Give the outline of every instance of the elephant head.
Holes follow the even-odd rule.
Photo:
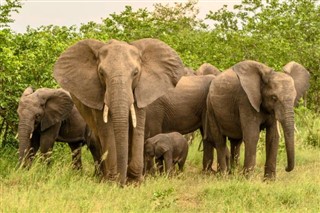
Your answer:
[[[60,56],[55,65],[54,70],[54,76],[62,88],[66,89],[73,95],[83,104],[94,110],[103,111],[103,120],[106,124],[110,118],[113,125],[116,145],[117,167],[118,174],[120,174],[120,183],[125,183],[127,174],[129,138],[128,136],[129,128],[129,115],[131,114],[133,127],[136,127],[137,123],[134,106],[139,108],[143,108],[164,94],[169,89],[174,87],[180,78],[185,73],[183,64],[176,52],[164,43],[156,39],[146,38],[129,43],[121,41],[113,40],[106,43],[96,40],[89,39],[80,41],[69,48]],[[138,128],[144,129],[144,125]],[[143,144],[141,149],[143,152]],[[143,162],[143,156],[141,156]]]
[[[265,112],[273,115],[276,120],[280,122],[283,128],[284,132],[287,156],[287,164],[286,171],[291,171],[294,167],[294,107],[297,102],[309,87],[309,73],[303,66],[295,62],[288,63],[284,68],[284,73],[280,72],[276,72],[267,66],[261,63],[253,61],[244,61],[235,65],[233,68],[240,80],[241,85],[247,96],[253,108],[258,112]]]
[[[37,130],[42,131],[41,132],[46,130],[55,124],[61,121],[66,119],[70,114],[73,107],[73,103],[68,93],[61,89],[53,89],[43,88],[39,89],[34,92],[32,88],[28,87],[23,93],[20,99],[18,109],[17,111],[19,116],[18,134],[19,146],[19,160],[23,165],[25,160],[26,165],[30,164],[30,160],[29,157],[31,157],[33,153],[31,144],[32,138],[39,137],[32,133]]]
[[[146,169],[147,171],[151,169],[153,166],[153,162],[154,158],[156,159],[161,158],[164,154],[165,153],[171,149],[170,146],[170,138],[167,138],[167,140],[165,142],[162,136],[157,135],[157,136],[147,139],[144,146],[145,160]]]
[[[196,74],[197,75],[207,75],[211,74],[216,76],[220,74],[222,72],[219,69],[209,63],[205,63],[203,64],[197,69]]]

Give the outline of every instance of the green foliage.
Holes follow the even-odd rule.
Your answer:
[[[114,13],[102,19],[102,23],[89,22],[78,27],[61,27],[49,25],[34,29],[28,28],[24,34],[18,34],[7,28],[0,30],[0,135],[2,146],[9,144],[16,145],[17,112],[16,111],[21,93],[28,86],[32,86],[36,89],[42,87],[58,87],[52,76],[52,69],[54,63],[61,52],[76,41],[87,38],[93,38],[105,41],[116,39],[128,41],[149,37],[161,39],[175,49],[181,57],[186,66],[196,69],[204,62],[208,62],[223,70],[244,59],[251,59],[260,61],[278,70],[289,61],[294,60],[305,66],[311,72],[311,84],[307,98],[307,107],[319,112],[320,98],[320,84],[318,83],[320,76],[320,20],[318,14],[320,14],[320,7],[315,0],[291,0],[287,1],[273,0],[243,0],[241,4],[234,6],[234,10],[229,11],[226,6],[215,12],[210,12],[206,15],[208,20],[214,21],[214,28],[210,28],[201,20],[197,18],[199,11],[196,0],[191,0],[184,3],[176,3],[171,6],[162,4],[155,4],[152,12],[144,8],[134,10],[128,5],[121,13]],[[0,7],[1,14],[0,25],[5,26],[11,22],[10,15],[21,7],[20,1],[8,1]],[[310,132],[310,140],[316,141],[316,135]]]
[[[4,0],[6,1],[1,1],[0,6],[0,29],[3,28],[7,28],[9,23],[15,22],[14,21],[11,17],[12,12],[18,12],[18,9],[21,8],[21,2],[18,0]]]
[[[311,85],[308,96],[309,106],[319,112],[320,88],[320,84],[318,83],[320,72],[320,21],[319,17],[320,9],[319,5],[316,0],[291,0],[287,1],[273,0],[243,0],[242,4],[234,6],[234,11],[230,12],[225,7],[214,13],[210,12],[207,16],[208,19],[215,21],[215,26],[217,35],[225,40],[224,48],[226,49],[225,55],[229,56],[229,61],[232,62],[231,58],[235,57],[237,61],[248,59],[256,60],[266,64],[279,70],[287,63],[293,60],[305,66],[311,72]]]

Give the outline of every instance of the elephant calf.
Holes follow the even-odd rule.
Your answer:
[[[154,165],[154,159],[155,159],[157,167],[162,174],[164,168],[166,173],[171,172],[174,168],[175,164],[178,164],[180,172],[182,171],[187,157],[188,151],[188,143],[186,139],[180,133],[176,132],[171,132],[173,133],[159,134],[146,140],[144,147],[145,156],[146,164],[146,172],[150,171]],[[164,161],[164,167],[162,166]]]
[[[56,89],[42,88],[35,91],[29,86],[23,93],[20,99],[18,108],[19,122],[18,130],[19,150],[19,162],[25,166],[30,166],[33,157],[39,149],[42,154],[47,157],[52,149],[55,141],[67,142],[69,145],[73,153],[72,157],[74,166],[76,168],[81,168],[81,148],[83,144],[85,144],[89,137],[85,135],[89,133],[87,125],[75,107],[69,94],[62,89]]]

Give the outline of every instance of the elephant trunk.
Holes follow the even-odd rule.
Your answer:
[[[21,121],[20,123],[19,121],[18,131],[19,149],[19,163],[25,166],[29,163],[30,159],[29,158],[31,154],[31,142],[30,142],[32,135],[33,129],[34,128],[26,123],[28,122]]]
[[[289,172],[293,170],[294,169],[295,159],[294,140],[294,114],[293,109],[291,109],[285,111],[285,116],[283,120],[281,121],[280,121],[284,131],[285,142],[287,155],[287,164],[286,171]]]
[[[121,185],[125,185],[127,176],[128,154],[128,149],[129,145],[128,141],[129,127],[129,110],[128,101],[124,94],[117,95],[113,95],[111,99],[110,107],[111,117],[113,124],[115,139],[115,143],[117,159],[117,173],[120,175],[119,180]]]

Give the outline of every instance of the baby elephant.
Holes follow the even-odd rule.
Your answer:
[[[146,169],[147,172],[151,170],[154,166],[154,157],[158,170],[162,173],[164,169],[166,173],[170,173],[174,168],[175,164],[177,163],[180,171],[182,171],[187,157],[188,151],[188,144],[186,139],[180,133],[176,132],[171,132],[173,133],[159,134],[150,138],[145,141],[144,151],[145,155]],[[164,162],[164,168],[163,165],[163,160]]]

